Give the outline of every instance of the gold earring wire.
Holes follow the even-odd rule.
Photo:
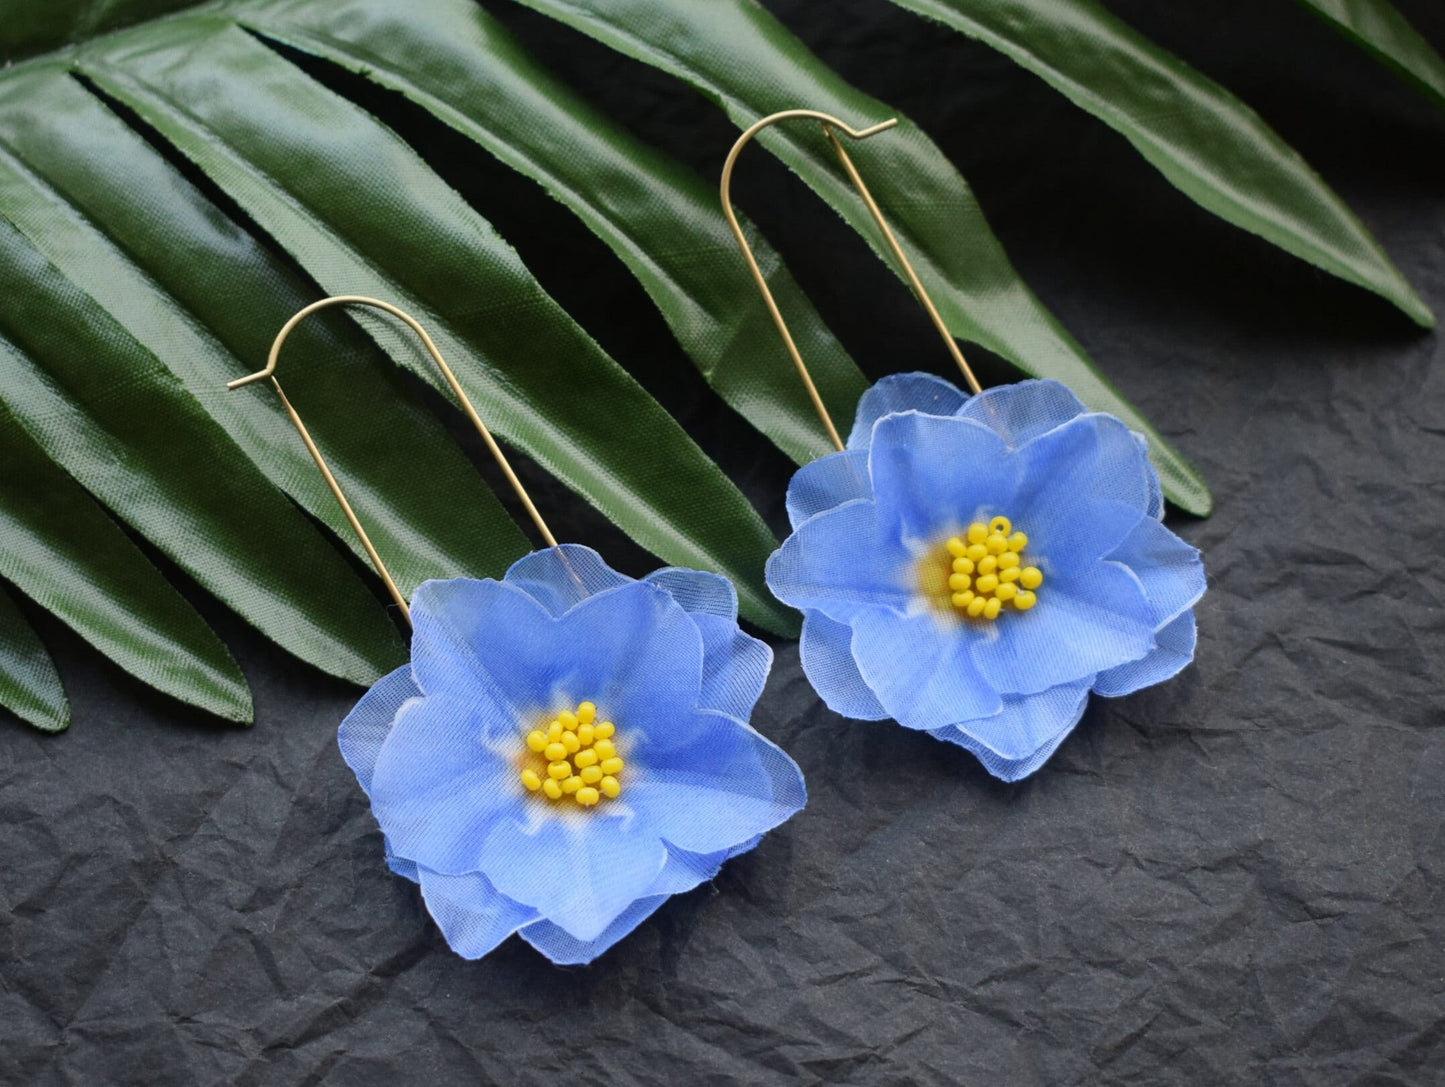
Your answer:
[[[281,347],[292,330],[305,318],[316,311],[335,305],[363,305],[378,308],[400,319],[417,333],[471,422],[482,438],[549,547],[557,547],[557,542],[500,448],[483,422],[455,375],[426,331],[413,317],[389,303],[365,296],[342,295],[324,298],[301,309],[286,322],[275,337],[264,369],[227,383],[227,388],[233,390],[269,378],[290,419],[391,596],[410,625],[409,606],[344,494],[319,449],[274,375]]]
[[[791,109],[775,113],[758,120],[740,135],[727,156],[721,175],[720,194],[724,213],[769,313],[808,392],[817,413],[835,447],[841,451],[844,446],[739,224],[730,195],[731,181],[736,162],[743,148],[763,129],[784,120],[804,118],[820,121],[850,181],[858,192],[892,252],[904,270],[913,290],[974,394],[981,392],[980,385],[914,269],[883,216],[876,202],[838,138],[835,129],[854,139],[865,139],[895,126],[898,119],[892,118],[863,129],[854,129],[835,117],[811,109]]]

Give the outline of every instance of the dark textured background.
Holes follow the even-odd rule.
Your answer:
[[[671,902],[592,968],[555,969],[516,940],[478,964],[449,954],[410,884],[387,874],[365,800],[335,751],[334,728],[359,693],[301,668],[193,592],[234,647],[257,693],[255,729],[224,731],[128,681],[50,619],[34,616],[57,655],[76,711],[72,730],[53,740],[0,720],[0,1076],[8,1083],[438,1084],[464,1081],[671,1082],[1424,1084],[1445,1081],[1443,652],[1445,648],[1445,379],[1438,336],[1419,334],[1388,307],[1211,218],[1166,185],[1122,140],[1000,57],[877,0],[771,0],[769,5],[844,75],[914,116],[970,178],[1019,269],[1125,391],[1206,474],[1218,501],[1211,520],[1170,522],[1204,551],[1211,579],[1196,666],[1166,686],[1094,707],[1051,763],[1020,786],[994,783],[966,753],[886,724],[845,723],[818,704],[786,643],[754,722],[804,766],[810,807],[709,885]],[[1445,316],[1445,116],[1286,0],[1116,1],[1111,7],[1251,102],[1358,211],[1436,312]],[[516,243],[550,289],[681,417],[776,522],[789,467],[707,392],[637,287],[586,232],[535,190],[391,96],[361,88],[368,106],[420,133],[420,150]],[[760,153],[743,170],[739,193],[870,374],[948,365],[905,291],[803,187]],[[689,91],[531,15],[491,3],[543,56],[633,128],[714,176],[735,132]],[[539,499],[561,536],[592,543],[634,573],[648,560],[532,471]],[[1445,16],[1436,0],[1399,4],[1442,47]]]

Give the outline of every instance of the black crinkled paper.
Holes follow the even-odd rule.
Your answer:
[[[557,969],[515,939],[478,964],[449,954],[411,884],[388,874],[365,800],[335,749],[335,726],[360,693],[299,666],[191,591],[236,650],[256,691],[256,728],[219,728],[125,679],[56,623],[29,610],[59,658],[76,722],[58,739],[0,721],[0,1080],[8,1084],[447,1084],[460,1082],[995,1084],[1427,1084],[1445,1081],[1445,575],[1445,351],[1386,305],[1212,218],[1170,187],[1118,137],[1000,57],[877,0],[769,0],[769,6],[846,76],[919,120],[969,178],[1019,269],[1125,393],[1204,473],[1217,499],[1212,519],[1169,519],[1206,557],[1197,663],[1172,683],[1092,707],[1053,761],[1022,785],[993,782],[964,751],[888,724],[845,722],[819,705],[786,642],[753,723],[792,754],[809,778],[810,806],[710,884],[670,902],[592,967]],[[1445,315],[1445,116],[1293,4],[1129,2],[1110,7],[1247,99],[1347,198],[1437,314]],[[682,419],[780,528],[788,465],[708,393],[634,283],[562,208],[382,91],[366,104],[421,136],[417,146],[509,236],[557,296]],[[947,374],[949,362],[903,289],[806,189],[756,151],[737,190],[870,375],[920,367]],[[687,90],[540,19],[491,3],[535,50],[628,125],[714,177],[735,130]],[[571,497],[527,470],[558,536],[593,544],[634,575],[648,562]],[[1399,5],[1442,46],[1445,16],[1425,0]]]

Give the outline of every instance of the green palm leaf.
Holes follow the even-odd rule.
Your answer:
[[[70,717],[69,704],[54,665],[40,640],[7,592],[0,588],[0,704],[34,727],[47,732],[57,732],[67,727]]]
[[[1423,327],[1433,327],[1434,316],[1355,216],[1294,151],[1250,109],[1230,93],[1125,25],[1093,0],[893,0],[901,6],[949,26],[1005,54],[1120,133],[1175,186],[1206,209],[1341,278],[1381,295]],[[1343,8],[1344,4],[1330,1],[1317,7]]]
[[[1298,0],[1305,6],[1334,28],[1391,68],[1440,106],[1445,107],[1445,60],[1387,0]]]

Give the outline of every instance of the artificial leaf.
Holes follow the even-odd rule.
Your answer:
[[[1388,0],[1298,0],[1308,9],[1391,68],[1440,106],[1445,107],[1445,60]]]
[[[43,645],[9,594],[0,587],[0,705],[36,728],[46,732],[58,732],[67,727],[70,719],[69,704],[54,665]]]
[[[1175,186],[1206,209],[1337,276],[1386,298],[1424,328],[1434,326],[1434,316],[1357,218],[1312,169],[1255,112],[1222,87],[1133,30],[1093,0],[894,0],[898,5],[945,24],[1000,51],[1120,133]]]
[[[806,107],[833,114],[852,126],[864,126],[898,116],[898,127],[848,147],[953,335],[986,345],[1029,373],[1065,381],[1089,406],[1115,414],[1146,435],[1167,495],[1184,509],[1204,515],[1211,508],[1208,490],[1201,478],[1100,374],[1084,352],[1019,278],[989,227],[967,183],[921,130],[888,106],[854,88],[825,66],[775,19],[751,0],[709,0],[705,3],[676,3],[671,0],[518,0],[625,53],[684,80],[716,102],[740,128],[781,109]],[[759,138],[884,255],[886,251],[868,211],[837,165],[830,146],[815,124],[799,122],[767,128]]]
[[[126,671],[160,691],[231,721],[250,722],[252,711],[251,695],[235,662],[206,623],[77,481],[51,460],[8,410],[0,408],[0,574]],[[0,700],[25,715],[21,707],[1,696]]]
[[[394,134],[223,18],[199,12],[168,19],[101,40],[78,54],[79,69],[169,139],[297,259],[328,291],[382,296],[412,313],[427,327],[494,428],[589,500],[634,539],[669,562],[726,573],[737,583],[743,615],[774,630],[791,630],[796,620],[762,587],[762,567],[776,540],[741,494],[658,405],[546,294],[505,241]],[[396,357],[439,386],[442,380],[422,351],[393,327],[358,312],[357,319]]]

